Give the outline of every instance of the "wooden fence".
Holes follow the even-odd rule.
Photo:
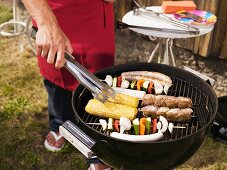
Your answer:
[[[199,37],[187,39],[176,39],[174,43],[175,45],[191,50],[195,53],[205,57],[222,58],[227,59],[227,1],[225,0],[194,0],[195,4],[197,5],[197,9],[208,11],[216,15],[218,19],[213,31],[205,35]],[[125,14],[129,11],[132,10],[134,3],[130,0],[116,0],[115,5],[115,20],[121,20],[124,15]],[[147,6],[160,6],[163,0],[138,0],[138,1]]]

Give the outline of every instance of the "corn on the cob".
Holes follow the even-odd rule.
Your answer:
[[[136,108],[137,108],[137,107],[139,103],[139,99],[135,97],[130,96],[125,94],[119,93],[117,93],[114,99],[110,98],[108,100],[109,102],[125,105],[130,106]]]
[[[90,99],[88,103],[85,108],[86,112],[88,112],[88,113],[96,116],[108,118],[119,119],[123,116],[123,117],[127,117],[128,119],[133,120],[135,117],[137,113],[137,109],[133,107],[128,106],[114,103],[108,102],[103,103],[96,99]]]

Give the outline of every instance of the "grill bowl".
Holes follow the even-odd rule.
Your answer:
[[[109,136],[102,132],[98,129],[87,125],[86,122],[96,122],[99,118],[92,116],[86,116],[86,113],[84,109],[88,101],[92,96],[87,90],[80,86],[74,91],[73,96],[72,103],[74,111],[79,123],[78,126],[96,142],[92,150],[100,159],[112,167],[120,169],[168,169],[176,167],[186,161],[197,151],[204,141],[211,128],[215,116],[217,112],[218,105],[217,98],[212,88],[203,80],[193,74],[182,69],[161,64],[147,63],[133,63],[129,64],[126,64],[114,66],[100,71],[95,74],[99,79],[104,79],[107,74],[119,76],[123,71],[140,71],[144,70],[149,71],[155,71],[163,73],[174,79],[172,89],[170,91],[170,95],[190,97],[193,101],[194,112],[196,113],[196,121],[189,122],[189,132],[186,133],[179,131],[176,134],[168,137],[168,133],[163,140],[155,142],[130,142],[116,139]],[[194,126],[196,126],[196,130],[192,130]]]

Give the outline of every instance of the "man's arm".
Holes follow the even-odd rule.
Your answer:
[[[36,36],[36,45],[37,55],[40,55],[44,57],[47,57],[47,63],[53,64],[55,61],[55,67],[57,68],[61,68],[64,64],[65,61],[64,56],[64,50],[69,51],[67,52],[72,53],[73,50],[69,40],[60,28],[56,19],[46,0],[22,0],[26,8],[32,17],[36,22],[39,29]]]

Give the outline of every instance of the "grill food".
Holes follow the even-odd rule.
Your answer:
[[[138,107],[139,102],[138,98],[127,95],[121,93],[117,93],[114,99],[110,98],[109,97],[108,101],[111,102],[124,105],[130,106],[135,108]]]
[[[142,111],[145,116],[156,116],[154,117],[160,116],[164,116],[167,120],[171,121],[184,122],[189,121],[191,119],[191,115],[193,111],[191,108],[183,108],[185,109],[173,108],[171,109],[167,107],[159,107],[151,105],[149,105],[140,109],[140,111]]]
[[[164,86],[167,85],[171,86],[172,84],[172,80],[167,76],[163,74],[158,72],[142,71],[132,71],[130,72],[123,72],[122,75],[121,73],[122,79],[131,80],[142,80],[140,79],[151,81],[157,82]]]
[[[178,108],[185,108],[192,107],[192,100],[190,98],[182,97],[178,97],[162,95],[158,95],[156,96],[152,94],[148,94],[146,95],[145,95],[142,102],[142,106],[152,105],[160,107]]]
[[[108,102],[103,103],[96,99],[90,99],[88,103],[85,108],[86,112],[90,113],[91,115],[108,118],[120,119],[121,117],[122,116],[123,116],[131,120],[132,120],[136,117],[137,111],[137,109],[133,107],[120,104]]]

